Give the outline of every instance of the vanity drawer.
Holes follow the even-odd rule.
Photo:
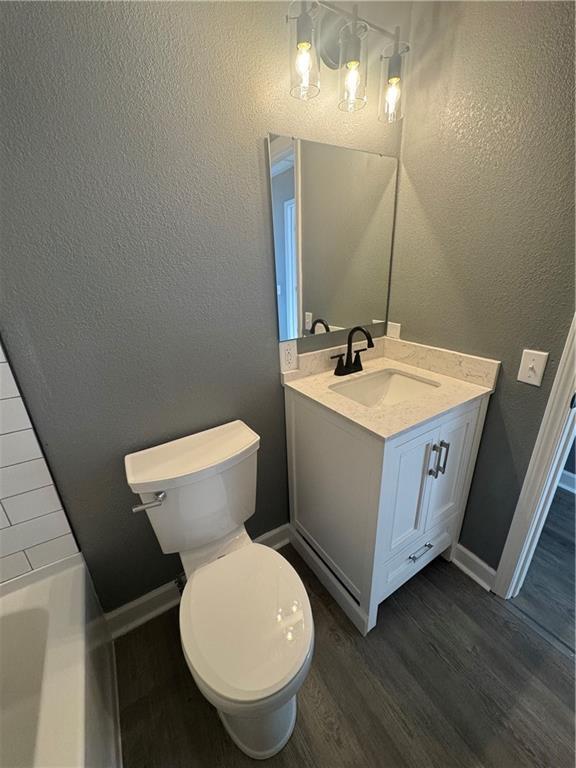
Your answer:
[[[376,581],[376,588],[378,603],[383,600],[453,543],[453,539],[455,532],[456,519],[452,518],[430,531],[406,548],[402,552],[391,559],[380,565]]]

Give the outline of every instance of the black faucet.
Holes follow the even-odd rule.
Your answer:
[[[368,348],[374,348],[373,340],[369,331],[359,325],[350,330],[348,335],[347,346],[346,361],[343,363],[344,353],[337,354],[330,358],[338,360],[334,374],[337,376],[342,376],[361,371],[363,370],[360,357],[360,353],[364,351]],[[355,351],[354,356],[352,360],[352,352],[353,336],[359,332],[363,333],[367,341],[367,347]]]
[[[316,318],[313,322],[311,326],[310,331],[311,334],[315,334],[315,330],[317,325],[322,325],[324,328],[326,332],[330,332],[330,328],[326,321],[321,318]]]

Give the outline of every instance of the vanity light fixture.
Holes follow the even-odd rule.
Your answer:
[[[342,30],[340,36],[340,92],[339,109],[348,112],[358,111],[366,105],[367,57],[367,47],[368,27],[366,23],[357,20],[357,6],[354,6],[354,18]]]
[[[358,6],[354,5],[351,13],[325,0],[295,0],[290,5],[286,20],[290,27],[289,59],[290,73],[290,95],[306,102],[320,93],[320,60],[328,68],[339,71],[339,93],[338,106],[341,111],[352,113],[361,109],[367,104],[368,36],[371,31],[391,41],[381,54],[381,77],[378,116],[381,121],[388,123],[397,122],[402,116],[402,103],[401,96],[404,89],[404,56],[409,52],[409,45],[399,40],[399,27],[392,32],[358,16]]]
[[[290,67],[291,77],[290,92],[292,96],[301,100],[310,100],[320,93],[319,67],[319,58],[315,39],[314,12],[316,4],[298,0],[291,3],[287,20],[290,24]]]
[[[379,120],[386,123],[393,123],[398,121],[403,117],[402,106],[402,91],[404,87],[403,58],[409,51],[409,44],[399,40],[399,28],[397,28],[394,42],[385,48],[381,57],[381,68],[380,97],[378,115]]]

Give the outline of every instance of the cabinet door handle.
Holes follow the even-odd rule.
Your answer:
[[[414,553],[410,555],[408,559],[415,562],[423,556],[434,546],[432,542],[427,542],[418,550]]]
[[[447,451],[445,453],[443,462],[441,467],[438,468],[438,471],[443,474],[445,473],[447,464],[448,457],[449,453],[450,443],[442,440],[440,442],[440,456],[443,448]]]
[[[434,467],[428,470],[428,474],[436,478],[438,477],[439,467],[441,452],[441,447],[433,443],[431,451],[437,453],[436,459]]]

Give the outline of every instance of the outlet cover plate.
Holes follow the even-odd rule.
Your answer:
[[[281,373],[297,369],[298,367],[297,340],[280,342],[279,345],[280,369]]]
[[[401,331],[401,324],[389,321],[388,321],[387,326],[386,335],[391,338],[399,339]]]
[[[524,349],[523,352],[517,380],[535,386],[540,386],[541,384],[549,353],[535,350]]]

